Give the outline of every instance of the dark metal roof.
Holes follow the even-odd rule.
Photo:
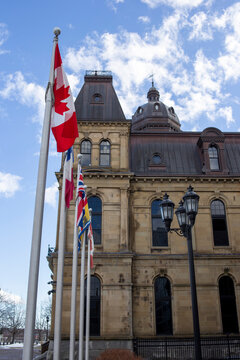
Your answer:
[[[130,161],[131,171],[135,173],[138,176],[194,176],[205,176],[202,170],[203,166],[198,145],[197,144],[200,134],[200,133],[181,132],[183,133],[153,134],[131,134],[130,141]],[[229,140],[227,135],[225,132],[225,143],[226,159],[229,172],[229,176],[240,176],[240,136],[236,134],[233,138]],[[157,165],[153,163],[153,156],[158,154],[161,160],[159,164]]]
[[[226,159],[230,174],[233,175],[240,175],[240,143],[225,142]]]
[[[112,84],[112,76],[107,72],[99,72],[95,71],[90,73],[88,71],[84,78],[85,82],[79,94],[76,99],[75,104],[77,119],[79,121],[87,121],[91,120],[104,121],[122,121],[126,119]]]

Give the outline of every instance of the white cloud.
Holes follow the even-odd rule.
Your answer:
[[[226,121],[227,127],[230,127],[231,124],[235,122],[234,117],[233,119],[232,108],[228,106],[229,107],[220,108],[218,111],[217,115],[219,115],[219,116],[224,118]]]
[[[119,98],[126,116],[130,117],[135,111],[137,105],[146,102],[146,95],[141,92],[142,86],[148,79],[150,73],[154,74],[155,84],[160,84],[161,100],[170,106],[174,106],[181,121],[193,122],[205,112],[209,114],[216,113],[223,98],[222,89],[223,75],[216,62],[206,57],[202,49],[196,52],[194,62],[190,63],[189,58],[184,51],[181,45],[180,33],[183,28],[188,28],[189,24],[184,13],[176,12],[165,19],[159,28],[153,27],[151,31],[141,35],[124,31],[118,34],[105,33],[100,36],[94,34],[92,38],[86,40],[92,45],[85,45],[79,49],[69,49],[65,59],[67,66],[78,74],[82,68],[91,68],[92,63],[97,64],[99,69],[109,69],[113,71]],[[174,102],[173,95],[177,96],[178,103]],[[87,58],[82,56],[87,53]],[[214,115],[210,119],[215,120]],[[93,65],[92,69],[97,68]]]
[[[154,73],[156,79],[161,83],[168,82],[169,68],[173,69],[179,61],[186,62],[187,58],[184,53],[178,42],[179,23],[184,20],[184,16],[180,14],[176,13],[164,21],[159,29],[154,28],[142,37],[139,34],[123,31],[117,34],[105,33],[101,35],[93,34],[92,38],[88,37],[83,46],[78,49],[68,48],[65,60],[66,65],[77,74],[84,69],[111,69],[115,75],[114,79],[118,83],[120,90],[120,96],[124,96],[123,93],[128,94],[133,91],[137,97],[136,89],[148,78],[150,71]]]
[[[189,36],[189,40],[195,39],[204,40],[209,40],[213,38],[212,30],[209,25],[209,20],[207,14],[203,12],[200,12],[193,15],[190,20],[192,29],[192,31]]]
[[[139,16],[138,19],[140,22],[145,23],[145,24],[150,23],[150,18],[147,16]]]
[[[20,190],[20,182],[22,179],[22,177],[8,173],[2,172],[0,172],[0,195],[1,195],[7,198],[14,196],[16,192]]]
[[[23,302],[22,298],[18,295],[10,293],[1,289],[0,290],[0,296],[7,300],[8,301],[14,302],[14,303],[18,304],[22,304]]]
[[[142,35],[124,30],[117,33],[106,32],[101,35],[95,32],[85,38],[83,44],[78,48],[69,48],[64,59],[64,66],[68,67],[68,78],[74,96],[77,95],[85,70],[111,70],[113,74],[114,84],[126,116],[131,117],[139,104],[146,102],[146,95],[142,90],[146,83],[150,85],[149,74],[153,73],[155,84],[159,89],[162,101],[170,106],[174,106],[180,121],[196,123],[204,113],[212,121],[217,121],[217,116],[225,120],[228,127],[234,120],[231,105],[225,102],[229,97],[226,91],[229,80],[236,80],[240,78],[240,68],[239,64],[240,52],[240,2],[218,13],[206,12],[201,11],[192,16],[180,7],[193,7],[210,5],[212,1],[196,0],[142,0],[150,6],[155,7],[164,3],[176,7],[170,16],[165,17],[158,27],[153,27]],[[7,98],[13,98],[28,106],[34,106],[37,110],[37,117],[42,123],[44,104],[44,89],[35,83],[28,83],[21,72],[6,76],[4,88],[0,90],[0,96]],[[194,51],[192,46],[196,40],[209,40],[209,44],[215,46],[215,33],[222,35],[221,43],[216,42],[219,47],[216,57],[210,57],[211,51],[200,49]],[[187,37],[191,42],[191,51],[185,41]],[[111,1],[114,6],[122,1]],[[143,21],[148,17],[138,17]]]
[[[79,76],[74,75],[76,74],[66,74],[67,76],[71,91],[73,96],[76,97],[78,95],[80,79]]]
[[[195,74],[195,82],[196,84],[202,91],[207,92],[214,93],[218,95],[220,95],[221,83],[222,80],[217,71],[216,73],[216,66],[215,62],[210,60],[204,55],[202,50],[198,50],[196,54],[196,59],[194,64]]]
[[[124,3],[125,0],[107,0],[107,5],[115,12],[117,12],[117,7],[115,6],[121,3]]]
[[[0,23],[0,55],[3,54],[7,53],[8,51],[1,48],[4,43],[8,38],[9,34],[9,32],[7,28],[7,25],[3,23]]]
[[[56,208],[57,202],[58,186],[59,186],[57,181],[53,185],[47,188],[46,187],[45,196],[45,202],[51,206],[55,208]]]
[[[19,71],[8,75],[3,78],[4,86],[0,91],[0,96],[5,99],[16,100],[22,104],[29,107],[33,107],[37,109],[36,115],[34,116],[33,120],[38,122],[42,125],[44,115],[45,101],[45,92],[44,88],[37,84],[32,82],[28,83],[25,79],[23,74]]]
[[[155,8],[161,5],[167,5],[174,8],[192,8],[197,7],[202,4],[207,3],[206,0],[141,0],[142,2],[146,4],[151,8]]]
[[[225,79],[226,81],[231,80],[237,81],[240,76],[239,57],[240,59],[240,2],[237,3],[229,7],[225,10],[221,16],[217,14],[210,19],[212,27],[223,32],[225,39],[224,44],[225,48],[219,55],[218,60],[218,64],[224,73]]]

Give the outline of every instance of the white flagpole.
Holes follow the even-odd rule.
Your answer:
[[[66,171],[66,154],[65,152],[63,169],[62,192],[61,200],[60,217],[59,239],[58,242],[58,254],[57,271],[56,294],[55,314],[54,331],[54,345],[53,360],[58,360],[61,358],[60,353],[61,339],[62,305],[63,280],[64,270],[64,256],[65,250],[66,228],[66,214],[65,193]]]
[[[85,264],[85,247],[87,234],[87,230],[84,231],[82,242],[81,245],[81,270],[80,289],[80,305],[79,324],[79,355],[78,360],[83,360],[83,334],[84,330],[83,325],[84,327],[84,284]]]
[[[89,339],[90,319],[90,282],[91,278],[90,267],[90,241],[91,241],[88,237],[88,248],[87,267],[87,280],[86,299],[86,328],[85,347],[85,360],[88,360],[89,358]],[[92,209],[89,209],[90,218],[91,220],[91,217]]]
[[[76,226],[77,220],[77,211],[79,202],[78,189],[79,176],[80,172],[81,164],[81,159],[82,155],[80,153],[78,156],[78,163],[77,180],[76,199],[75,216],[74,227],[73,248],[73,252],[72,275],[72,281],[71,304],[71,309],[70,332],[70,343],[69,356],[69,360],[75,360],[75,339],[76,319],[76,307],[77,285],[77,278],[78,256],[78,241],[77,224]]]
[[[46,93],[46,101],[43,126],[42,135],[39,163],[38,174],[35,203],[34,218],[33,224],[32,239],[28,285],[25,328],[24,335],[24,339],[23,360],[32,360],[33,354],[33,337],[35,325],[36,310],[39,267],[41,244],[42,228],[44,204],[45,195],[46,179],[48,158],[50,125],[51,117],[51,113],[53,102],[52,91],[53,93],[54,65],[54,58],[56,45],[58,41],[58,36],[61,30],[55,27],[54,32],[55,36],[53,41],[53,45],[49,81]]]

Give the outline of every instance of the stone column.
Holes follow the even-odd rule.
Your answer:
[[[92,148],[91,161],[91,165],[94,167],[99,166],[99,144],[92,144]]]
[[[120,134],[120,169],[123,170],[127,170],[129,166],[128,161],[128,134],[126,131],[122,131]]]
[[[128,190],[127,186],[125,187],[120,189],[121,194],[120,195],[121,202],[120,203],[121,209],[121,213],[120,232],[120,249],[127,249],[128,247],[128,233],[129,223],[128,204]]]

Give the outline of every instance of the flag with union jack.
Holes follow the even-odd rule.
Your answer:
[[[80,168],[78,183],[77,194],[78,198],[77,219],[77,224],[76,224],[79,229],[78,236],[79,240],[85,230],[87,230],[90,224],[90,218],[86,193],[85,188],[86,190],[86,186],[84,185],[82,171]]]

